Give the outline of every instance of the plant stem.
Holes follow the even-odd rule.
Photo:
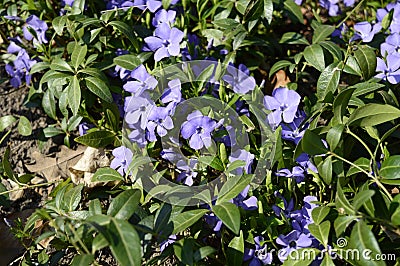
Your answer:
[[[341,24],[342,25],[347,19],[349,19],[350,16],[362,5],[365,0],[361,0],[357,6],[353,8],[351,12],[339,23],[338,24],[337,26],[336,24],[336,28],[339,28]]]

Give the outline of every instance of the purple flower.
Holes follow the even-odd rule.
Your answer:
[[[204,217],[207,224],[208,224],[212,227],[214,232],[219,232],[223,224],[221,220],[213,213],[206,213]]]
[[[172,56],[178,56],[180,52],[180,44],[183,38],[184,34],[183,32],[176,28],[171,29],[167,23],[162,23],[155,29],[154,36],[146,37],[144,40],[146,44],[148,49],[155,52],[154,56],[154,60],[157,62],[164,58]]]
[[[377,58],[377,63],[376,72],[382,72],[378,74],[374,77],[379,78],[385,80],[392,84],[396,84],[400,82],[400,55],[398,54],[389,54],[386,58],[386,62],[382,59],[381,58]]]
[[[247,151],[242,149],[239,149],[235,151],[228,157],[230,163],[234,162],[238,160],[245,162],[245,165],[246,166],[235,169],[234,171],[236,175],[242,175],[243,173],[243,169],[246,174],[252,173],[251,172],[251,166],[253,162],[254,158],[254,155]]]
[[[303,1],[304,0],[294,0],[294,1],[297,5],[301,5]]]
[[[163,241],[160,245],[160,250],[162,253],[165,249],[166,248],[171,244],[173,244],[176,240],[177,239],[176,235],[171,235],[167,240]]]
[[[344,34],[348,31],[348,28],[346,24],[344,23],[342,23],[339,28],[335,29],[333,33],[332,32],[332,37],[336,37],[343,38]]]
[[[176,12],[177,11],[171,10],[166,11],[168,10],[160,9],[155,15],[155,16],[152,21],[152,25],[156,27],[158,27],[160,24],[165,23],[170,26],[175,22]]]
[[[304,153],[301,153],[297,159],[296,157],[296,162],[304,169],[306,170],[308,174],[311,174],[310,170],[315,173],[318,173],[318,171],[316,167],[312,162],[309,157],[308,154]]]
[[[162,137],[166,135],[168,130],[170,130],[174,127],[173,122],[170,116],[170,111],[168,108],[164,107],[153,107],[148,117],[147,130],[147,135],[146,133],[147,139],[151,142],[156,141],[157,139],[155,133],[156,131],[158,135]]]
[[[306,118],[306,115],[304,111],[298,111],[292,123],[286,124],[281,124],[282,130],[281,134],[283,139],[287,140],[292,141],[297,145],[302,138],[306,130],[309,126],[309,123],[302,124]]]
[[[200,111],[196,111],[187,116],[187,120],[183,124],[181,128],[181,134],[184,139],[189,139],[189,146],[194,149],[197,150],[201,149],[203,146],[207,147],[211,147],[211,133],[216,127],[217,123],[212,119],[207,116],[202,115]]]
[[[282,115],[284,123],[289,123],[293,122],[299,104],[301,99],[300,95],[296,92],[287,88],[283,87],[279,87],[273,91],[272,96],[264,96],[264,104],[266,109],[274,111],[267,115],[267,118],[269,123],[272,127],[276,128],[280,124],[282,120]]]
[[[352,7],[354,5],[355,1],[356,0],[344,0],[343,2],[346,7]]]
[[[246,200],[250,186],[249,184],[241,193],[230,201],[239,207],[243,208],[245,210],[256,210],[258,207],[257,201],[258,203],[258,201],[256,197],[254,196],[252,196],[247,199]]]
[[[302,233],[296,230],[294,230],[285,236],[286,235],[281,235],[277,238],[276,243],[284,247],[279,251],[279,259],[283,262],[287,257],[290,253],[298,249],[309,247],[313,244],[313,242],[310,236]]]
[[[400,5],[398,2],[394,7],[393,18],[392,16],[392,21],[389,28],[392,34],[393,33],[400,33]]]
[[[106,6],[107,9],[111,9],[118,8],[124,9],[124,10],[132,6],[134,6],[134,3],[132,1],[126,0],[108,0]]]
[[[67,5],[71,7],[72,7],[72,6],[74,2],[74,0],[61,0],[61,6],[66,6]]]
[[[111,168],[115,169],[123,176],[127,173],[130,163],[131,165],[133,154],[131,150],[123,146],[122,146],[113,150],[112,155],[113,153],[114,158],[111,163],[110,166]]]
[[[281,169],[274,174],[277,176],[290,178],[294,178],[298,184],[305,180],[305,171],[302,167],[298,166],[294,166],[290,172],[290,170],[285,168],[283,169]]]
[[[198,173],[195,170],[195,169],[197,165],[197,159],[190,159],[188,164],[185,160],[181,160],[177,162],[176,167],[177,165],[177,168],[180,172],[177,178],[178,183],[179,182],[183,182],[185,185],[192,186],[194,182],[194,178],[196,178]]]
[[[162,6],[162,2],[157,0],[134,0],[134,6],[142,10],[148,9],[149,11],[153,13],[157,10]]]
[[[385,42],[381,44],[380,48],[381,52],[381,54],[384,58],[387,54],[399,53],[400,51],[400,34],[398,33],[393,33],[386,38]]]
[[[31,60],[26,50],[21,48],[14,43],[8,47],[8,51],[13,52],[18,52],[16,57],[12,64],[7,64],[5,67],[6,72],[11,76],[10,83],[15,88],[19,87],[22,83],[22,80],[25,76],[25,81],[28,86],[31,80],[31,75],[28,74],[31,68],[36,62],[35,60]]]
[[[39,19],[36,15],[30,15],[26,21],[27,25],[24,26],[23,29],[24,38],[29,41],[33,39],[35,44],[37,43],[39,44],[46,43],[48,42],[46,38],[45,33],[48,28],[47,23]],[[28,29],[29,28],[33,29],[36,33],[36,36],[33,36]]]
[[[286,200],[277,190],[274,194],[274,195],[282,200],[284,204],[284,209],[283,209],[276,205],[273,205],[272,208],[276,216],[281,217],[282,212],[286,218],[290,218],[292,213],[294,209],[294,200],[292,199],[290,199],[289,204]]]
[[[141,65],[132,71],[130,75],[136,81],[129,81],[123,86],[124,90],[130,92],[135,96],[141,96],[144,91],[149,90],[154,90],[158,83],[156,79],[148,73],[144,65]]]
[[[145,129],[147,124],[149,114],[154,107],[155,106],[154,102],[146,97],[141,97],[131,96],[126,98],[125,103],[124,109],[125,111],[125,120],[128,124],[129,125],[133,125],[139,123],[141,129]]]
[[[248,75],[250,74],[250,73],[248,69],[245,65],[241,64],[239,65],[237,70],[230,62],[230,64],[227,69],[228,74],[224,75],[222,79],[229,84],[235,93],[245,94],[250,91],[254,90],[256,83],[254,78]]]
[[[147,143],[145,130],[140,127],[140,125],[131,125],[132,130],[130,134],[129,132],[128,139],[131,141],[136,143],[141,148],[145,147]]]
[[[371,42],[375,34],[379,32],[380,31],[382,27],[380,23],[377,23],[372,26],[369,22],[365,21],[364,22],[360,22],[355,24],[354,27],[355,33],[353,37],[349,40],[352,41],[362,39],[363,42]]]
[[[88,130],[94,127],[94,125],[92,124],[90,124],[86,122],[83,122],[79,124],[78,129],[80,136],[82,136],[86,134]]]
[[[395,7],[397,3],[390,3],[384,8],[377,9],[376,16],[376,18],[378,22],[382,22],[383,18],[387,15],[389,11],[393,9]]]
[[[264,242],[264,238],[260,236],[256,236],[254,239],[255,245],[255,249],[250,249],[246,248],[245,251],[244,257],[243,261],[250,261],[248,266],[258,266],[270,264],[272,263],[273,256],[272,258],[272,252],[268,252],[267,250],[267,246]],[[263,243],[262,245],[260,244]]]
[[[322,8],[328,9],[328,12],[329,16],[337,16],[339,13],[339,8],[338,4],[339,0],[320,0],[319,2]]]
[[[161,102],[165,104],[170,103],[174,103],[172,104],[176,105],[182,101],[181,84],[180,80],[179,79],[175,79],[168,82],[168,86],[163,93],[160,99],[161,99]]]

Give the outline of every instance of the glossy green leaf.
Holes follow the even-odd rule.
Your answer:
[[[88,77],[86,78],[85,79],[85,83],[88,89],[100,98],[105,101],[109,103],[111,103],[113,100],[110,90],[106,84],[105,82],[104,82],[100,79],[93,77]]]
[[[356,165],[360,167],[359,168],[352,166],[349,169],[347,173],[347,176],[350,176],[361,172],[360,168],[368,172],[370,167],[370,160],[366,158],[362,157],[361,157],[354,161],[355,166]]]
[[[305,133],[301,142],[301,146],[303,151],[310,155],[314,155],[325,154],[328,150],[323,143],[319,135],[308,129]]]
[[[263,17],[271,24],[273,16],[273,1],[271,0],[264,0],[264,8]]]
[[[7,128],[13,124],[17,120],[14,116],[10,115],[8,115],[0,117],[0,132],[4,131]]]
[[[75,44],[74,49],[71,55],[71,62],[76,71],[81,64],[82,64],[85,59],[87,52],[87,47],[86,45],[82,45],[82,46],[76,43]]]
[[[183,231],[187,228],[191,226],[200,219],[210,210],[204,209],[194,209],[196,210],[192,210],[181,213],[173,218],[172,221],[174,229],[173,230],[173,234],[175,234]]]
[[[296,44],[309,45],[309,43],[304,36],[296,32],[288,32],[284,33],[279,42],[279,43],[288,44]]]
[[[342,124],[337,124],[328,131],[326,140],[327,140],[328,143],[331,151],[334,151],[339,143],[342,137],[342,134],[344,129],[344,125]]]
[[[356,109],[351,115],[347,123],[348,125],[363,126],[373,126],[377,125],[396,119],[400,117],[400,110],[394,106],[374,103],[370,103]]]
[[[305,60],[314,67],[318,70],[322,72],[325,68],[325,64],[323,48],[318,44],[314,44],[306,47],[303,52]]]
[[[310,224],[309,223],[308,228],[312,235],[320,241],[324,246],[325,247],[327,247],[329,236],[330,229],[331,225],[330,221],[327,220],[318,225],[314,224]]]
[[[136,189],[130,189],[123,192],[113,199],[107,211],[107,215],[114,217],[117,219],[121,219],[126,220],[130,218],[133,214],[137,208],[140,202],[141,195],[141,191]]]
[[[29,72],[31,75],[35,73],[37,73],[50,68],[50,63],[46,62],[38,62],[34,64],[31,68]]]
[[[217,204],[222,203],[220,202],[228,201],[237,196],[249,185],[253,177],[253,175],[246,175],[246,174],[241,176],[237,175],[230,177],[227,181],[222,187],[219,193],[218,194]]]
[[[198,158],[198,161],[207,165],[208,165],[213,168],[219,171],[223,171],[225,169],[221,161],[218,157],[214,156],[202,156]]]
[[[346,197],[339,182],[337,184],[337,190],[335,200],[336,207],[339,211],[341,213],[352,214],[354,213],[354,209],[353,208]]]
[[[68,87],[68,103],[72,111],[73,115],[76,115],[78,112],[80,106],[81,96],[81,90],[78,78],[76,77],[78,76],[73,76],[72,81]]]
[[[332,181],[332,169],[333,171],[332,162],[332,156],[328,156],[319,166],[318,164],[318,170],[319,174],[322,178],[324,182],[328,185],[330,185]]]
[[[322,72],[318,79],[317,86],[317,96],[320,101],[323,101],[328,94],[334,94],[339,84],[340,76],[340,69],[336,66],[338,66],[338,63],[332,63],[332,64],[325,68]]]
[[[32,127],[30,121],[24,116],[20,116],[18,124],[18,130],[19,134],[23,135],[24,136],[28,136],[32,134]]]
[[[104,147],[114,142],[115,138],[115,134],[112,132],[105,130],[99,130],[97,131],[91,132],[82,136],[75,138],[75,141],[78,143],[84,144],[84,145],[96,148],[103,147]]]
[[[293,64],[292,62],[285,60],[281,60],[277,62],[271,67],[271,68],[269,72],[269,77],[270,77],[274,74],[279,70],[284,68]]]
[[[61,208],[66,211],[74,211],[78,206],[81,200],[81,195],[83,187],[83,185],[79,185],[77,186],[72,188],[66,191],[62,199],[61,205],[62,207]]]
[[[327,37],[331,36],[331,35],[335,29],[335,27],[330,25],[319,25],[315,30],[312,39],[312,43],[318,43],[325,40]]]
[[[56,113],[56,108],[54,95],[52,91],[53,90],[47,89],[43,95],[42,102],[42,106],[47,115],[55,120],[57,120]]]
[[[122,181],[123,179],[123,178],[119,172],[114,169],[107,167],[103,168],[101,168],[96,171],[92,178],[92,182],[103,182]]]
[[[129,54],[125,55],[122,55],[114,58],[114,60],[113,60],[115,64],[124,68],[128,70],[133,70],[138,67],[141,63],[141,61],[137,56]]]
[[[64,72],[72,72],[73,74],[73,70],[69,64],[64,60],[60,58],[56,58],[52,60],[50,67],[52,70]]]
[[[345,66],[344,65],[343,71],[346,73],[353,74],[351,75],[356,75],[361,77],[362,76],[362,72],[360,67],[357,62],[357,61],[354,56],[350,55],[348,55]]]
[[[375,193],[375,191],[371,190],[365,190],[357,193],[353,199],[352,204],[353,207],[356,212],[364,203],[366,203]]]
[[[69,74],[60,72],[52,70],[49,70],[43,75],[40,81],[40,85],[41,84],[48,82],[48,81],[63,78],[69,78],[73,75]]]
[[[333,56],[335,60],[341,61],[343,58],[343,53],[340,47],[336,44],[330,41],[320,41],[319,44]]]
[[[122,266],[141,266],[141,244],[140,239],[135,229],[129,222],[122,220],[112,219],[110,223],[108,228],[109,232],[108,239],[110,244],[110,248],[114,256],[118,262]]]
[[[240,233],[239,232],[240,226],[240,213],[238,208],[235,204],[228,202],[224,202],[214,206],[213,205],[212,210],[215,214],[222,222],[225,226],[227,226],[230,230],[236,234]]]
[[[383,162],[379,171],[380,176],[386,179],[400,179],[400,155],[394,155],[389,157]]]
[[[71,266],[88,266],[92,264],[94,260],[94,255],[90,254],[85,254],[81,255],[76,255],[73,259],[71,263]]]
[[[135,35],[132,33],[134,32],[130,26],[124,22],[120,21],[112,21],[108,23],[110,25],[122,32],[131,42],[134,46],[137,46],[137,41]]]
[[[348,104],[355,89],[356,88],[347,88],[343,90],[339,93],[339,94],[335,99],[333,105],[333,110],[334,116],[333,120],[335,125],[338,124],[342,124],[343,122],[343,118],[345,115]]]
[[[284,3],[284,8],[291,14],[293,18],[297,20],[297,22],[302,23],[303,23],[303,15],[299,6],[292,0],[285,0]]]
[[[67,20],[67,16],[57,16],[59,17],[55,17],[52,22],[52,25],[54,29],[57,34],[57,35],[61,36]]]
[[[320,206],[313,209],[311,214],[313,219],[314,223],[318,225],[319,224],[322,222],[329,213],[330,212],[330,208],[325,206]]]
[[[340,236],[348,227],[353,221],[357,220],[357,217],[355,216],[349,215],[351,216],[344,215],[336,218],[334,222],[334,225],[336,236]]]
[[[53,126],[49,126],[49,127],[43,129],[43,132],[46,138],[50,138],[57,135],[64,134],[64,131],[61,129],[57,127]]]
[[[241,230],[239,236],[233,238],[230,242],[228,246],[227,253],[227,263],[228,265],[237,266],[241,266],[243,261],[244,253],[244,242],[243,233]]]
[[[351,86],[351,88],[355,88],[354,93],[353,91],[353,96],[355,96],[355,97],[363,95],[372,93],[377,90],[381,88],[385,87],[385,85],[380,83],[378,83],[371,81],[365,81],[367,82],[363,82],[355,84],[356,85]]]
[[[358,49],[354,52],[354,56],[357,62],[360,67],[364,80],[367,80],[375,74],[377,62],[376,55],[374,49],[366,45],[362,45],[357,47]]]

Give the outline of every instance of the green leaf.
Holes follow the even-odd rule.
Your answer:
[[[377,90],[386,86],[384,84],[368,81],[364,82],[358,83],[350,87],[355,89],[353,93],[353,97],[354,95],[355,97],[363,95],[372,93]]]
[[[340,236],[348,227],[353,221],[359,219],[355,216],[351,216],[343,215],[344,216],[340,216],[334,221],[334,225],[336,236]]]
[[[330,41],[322,41],[318,43],[330,53],[331,53],[335,60],[341,61],[343,58],[342,51],[338,45]]]
[[[57,135],[64,134],[64,131],[59,128],[52,126],[50,126],[48,127],[44,129],[43,128],[43,132],[46,138],[49,138]]]
[[[16,120],[16,118],[14,116],[10,115],[5,115],[7,116],[0,117],[0,132],[4,131],[7,127],[11,126]]]
[[[53,70],[49,70],[43,75],[40,81],[40,85],[41,84],[45,83],[51,80],[65,78],[70,78],[71,76],[71,74],[61,73],[63,72],[58,72]]]
[[[362,45],[357,47],[358,49],[354,52],[354,56],[357,62],[360,67],[364,80],[367,80],[375,74],[376,70],[377,61],[374,49],[366,45]]]
[[[46,62],[37,62],[39,63],[35,63],[31,68],[29,72],[32,76],[32,74],[40,72],[49,68],[50,68],[50,63]]]
[[[97,215],[101,215],[102,213],[102,209],[100,200],[97,197],[96,199],[90,200],[89,205],[89,210],[90,216]]]
[[[370,103],[355,110],[351,115],[347,123],[349,125],[362,126],[360,127],[367,126],[373,126],[387,122],[396,119],[400,117],[400,110],[394,106],[383,104]]]
[[[370,160],[366,158],[362,157],[361,157],[354,161],[354,164],[358,166],[362,169],[368,172],[370,167]],[[351,166],[348,171],[346,176],[350,176],[355,174],[358,173],[362,172],[359,168],[352,166]]]
[[[57,35],[61,36],[63,34],[63,30],[67,20],[67,16],[57,16],[59,17],[55,17],[52,22],[52,25]]]
[[[287,32],[283,34],[279,42],[279,43],[290,44],[295,44],[310,45],[308,41],[306,40],[304,36],[296,32]]]
[[[335,27],[330,25],[319,25],[315,30],[312,39],[312,43],[318,43],[325,40],[327,37],[331,36],[331,35],[335,29]]]
[[[101,168],[96,171],[92,178],[92,182],[103,182],[122,181],[123,179],[123,178],[119,172],[114,169],[107,167],[103,168]]]
[[[68,103],[72,111],[73,115],[77,115],[80,106],[81,96],[81,90],[78,78],[76,77],[78,76],[73,76],[72,81],[68,87]]]
[[[115,139],[115,134],[112,132],[105,130],[100,130],[92,132],[91,132],[82,136],[75,138],[75,141],[78,143],[84,144],[84,145],[96,148],[103,147],[104,147],[112,143]]]
[[[124,68],[128,70],[133,70],[138,67],[141,63],[141,61],[137,56],[129,54],[125,55],[122,55],[117,57],[113,60],[115,64]]]
[[[340,184],[340,182],[338,182],[337,185],[337,191],[336,195],[335,200],[336,207],[340,213],[353,214],[354,212],[353,208],[344,194],[344,193]]]
[[[347,88],[342,91],[339,94],[335,99],[333,105],[333,110],[334,116],[333,120],[334,124],[342,124],[344,115],[345,115],[346,109],[353,93],[355,89],[353,88]]]
[[[67,62],[60,58],[54,58],[51,63],[50,68],[55,71],[68,72],[69,72],[73,73],[73,69],[71,67]]]
[[[18,126],[18,131],[21,135],[26,136],[28,136],[32,134],[32,127],[30,121],[24,116],[20,116]]]
[[[319,174],[322,178],[324,182],[328,185],[330,185],[332,180],[332,156],[328,156],[318,167]]]
[[[56,113],[56,108],[54,95],[52,91],[53,90],[47,89],[49,90],[46,90],[43,96],[42,102],[42,106],[44,110],[48,116],[55,120],[57,120]]]
[[[246,175],[246,174],[241,176],[237,175],[230,177],[227,181],[222,187],[219,193],[218,194],[217,204],[222,203],[220,202],[228,201],[233,198],[239,195],[239,193],[249,185],[253,177],[253,175]]]
[[[365,203],[375,194],[375,191],[371,190],[365,190],[357,193],[355,197],[353,198],[352,205],[355,211],[356,211]]]
[[[323,222],[319,225],[314,224],[310,224],[309,223],[308,228],[312,235],[320,241],[324,246],[325,247],[327,247],[329,236],[329,235],[331,224],[328,220]]]
[[[86,45],[82,45],[82,46],[76,43],[75,44],[74,49],[71,55],[71,62],[76,71],[78,68],[85,59],[87,52],[87,47]]]
[[[388,157],[384,162],[383,162],[379,171],[380,176],[386,179],[399,179],[400,177],[400,155],[396,155]]]
[[[71,263],[71,266],[87,266],[92,264],[94,260],[94,255],[90,254],[85,254],[81,255],[76,255],[73,259]]]
[[[141,266],[141,246],[140,239],[134,227],[127,221],[121,220],[112,219],[108,227],[108,239],[110,244],[110,248],[115,258],[121,266]]]
[[[228,246],[226,259],[227,257],[227,265],[237,266],[241,266],[243,262],[244,252],[244,242],[243,233],[244,232],[240,231],[240,235],[238,237],[234,237],[230,242]]]
[[[317,134],[310,130],[307,130],[304,135],[301,141],[301,146],[303,151],[310,155],[316,155],[323,154],[327,153],[328,150],[322,142],[322,141],[318,134]]]
[[[239,233],[240,225],[240,213],[238,208],[235,204],[228,202],[224,202],[219,204],[212,207],[212,210],[215,214],[223,223],[225,225],[233,232],[237,235]]]
[[[173,218],[172,221],[174,229],[173,230],[173,234],[180,233],[178,232],[183,232],[184,230],[192,225],[204,216],[209,210],[205,209],[194,209],[196,210],[192,210],[181,213]]]
[[[81,194],[83,187],[83,185],[79,185],[77,186],[72,188],[66,191],[62,199],[61,206],[62,209],[66,211],[74,211],[78,206],[81,200]]]
[[[317,96],[320,101],[323,101],[327,95],[331,94],[332,95],[334,94],[339,84],[340,76],[340,69],[336,66],[338,66],[338,62],[330,64],[328,67],[325,68],[321,74],[318,79],[317,86]]]
[[[194,260],[197,262],[203,259],[216,252],[217,250],[214,248],[210,246],[203,246],[196,251],[193,256],[194,256]]]
[[[311,214],[313,219],[314,223],[318,225],[319,224],[322,222],[329,213],[330,212],[330,208],[325,206],[320,206],[313,209]]]
[[[267,19],[268,23],[270,23],[271,24],[273,16],[273,1],[271,0],[264,0],[264,10],[263,17]]]
[[[322,72],[325,68],[325,63],[323,49],[319,44],[314,44],[306,47],[303,52],[305,60],[314,67],[318,70]]]
[[[86,79],[85,77],[85,82],[88,89],[103,100],[109,103],[111,103],[113,100],[111,93],[107,85],[101,80],[97,78],[93,77],[87,77]]]
[[[338,124],[336,125],[330,129],[329,130],[327,134],[327,138],[326,138],[329,145],[331,151],[334,151],[339,143],[341,139],[344,128],[344,125],[342,124]]]
[[[121,219],[126,220],[130,218],[133,214],[137,208],[140,202],[141,195],[141,191],[137,189],[130,189],[123,192],[113,199],[107,211],[107,215],[114,217],[117,219]]]
[[[293,63],[289,61],[285,60],[281,60],[281,61],[276,62],[271,68],[269,72],[269,77],[271,77],[276,72],[281,69],[288,66],[292,65]]]
[[[350,55],[348,55],[345,66],[344,67],[343,71],[350,74],[360,76],[361,78],[362,74],[361,69],[357,62],[357,61],[354,56]]]
[[[1,161],[3,170],[7,177],[14,181],[16,181],[13,170],[12,169],[11,165],[9,161],[10,155],[10,146],[7,146],[6,150],[5,150],[3,158]]]
[[[287,11],[289,11],[289,13],[293,15],[292,17],[297,20],[297,22],[304,24],[303,23],[303,16],[300,7],[292,0],[285,0],[284,2],[284,6]]]
[[[345,248],[349,250],[354,249],[359,250],[359,254],[364,254],[367,249],[369,252],[367,256],[359,256],[359,258],[345,258],[346,260],[350,261],[356,265],[361,265],[365,266],[372,265],[387,265],[383,260],[374,260],[371,258],[377,258],[377,254],[382,254],[378,243],[374,235],[364,221],[360,220],[353,228],[351,234],[348,246]]]
[[[122,32],[131,42],[136,48],[137,45],[137,41],[135,36],[134,36],[132,28],[125,23],[121,21],[112,21],[108,24],[110,25]]]
[[[208,165],[213,168],[219,171],[223,171],[225,169],[221,161],[218,157],[214,156],[202,156],[198,158],[198,161],[207,165]]]

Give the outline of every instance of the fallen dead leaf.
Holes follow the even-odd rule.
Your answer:
[[[14,201],[20,199],[24,195],[24,191],[23,187],[20,188],[20,186],[15,182],[10,179],[2,179],[1,182],[6,188],[9,192],[9,197],[11,201]],[[19,187],[20,189],[18,189]]]
[[[285,71],[281,70],[279,70],[274,76],[273,80],[272,78],[272,83],[274,83],[275,81],[274,89],[281,87],[286,87],[286,86],[290,81],[289,77],[286,75]]]
[[[25,165],[28,170],[33,173],[37,173],[42,175],[48,182],[57,181],[61,177],[66,177],[69,175],[68,171],[69,167],[73,165],[80,159],[82,155],[85,150],[85,146],[78,146],[77,150],[70,149],[65,146],[61,146],[61,152],[56,153],[54,157],[46,156],[37,151],[32,152],[32,157],[35,161],[35,164]]]
[[[98,149],[90,147],[87,147],[83,155],[77,163],[73,166],[69,168],[70,173],[72,182],[76,184],[83,184],[88,187],[92,187],[105,183],[99,182],[92,182],[91,180],[96,170],[102,167],[109,166],[110,162],[109,158],[106,155],[103,149]]]

